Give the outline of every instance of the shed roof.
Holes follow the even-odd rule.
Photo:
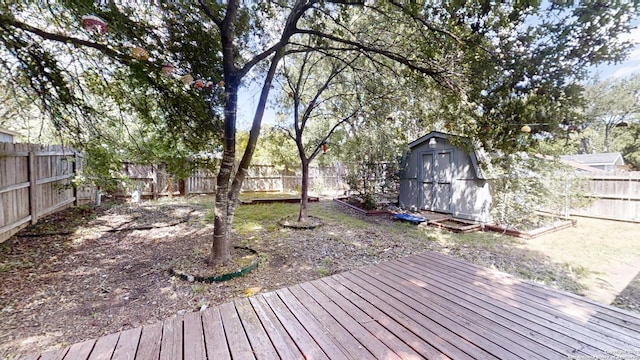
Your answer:
[[[561,160],[571,161],[589,165],[624,165],[624,161],[621,153],[617,152],[610,153],[598,153],[588,154],[566,155],[560,155]]]
[[[0,133],[5,134],[6,134],[14,136],[19,136],[20,134],[16,132],[0,127]]]
[[[432,131],[408,144],[410,150],[427,142],[432,138],[449,140],[451,138],[457,138],[468,144],[472,145],[473,150],[469,153],[476,175],[480,179],[488,179],[492,177],[492,171],[490,159],[488,155],[479,143],[472,142],[470,138],[452,134],[436,131]],[[480,167],[480,163],[484,165],[485,171]]]

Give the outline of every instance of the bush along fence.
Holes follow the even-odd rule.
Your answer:
[[[135,199],[139,197],[144,198],[155,198],[163,196],[169,196],[197,194],[215,194],[216,174],[204,169],[195,170],[190,177],[183,180],[178,180],[167,172],[165,164],[147,165],[125,164],[123,168],[123,174],[131,180],[126,189],[121,189],[114,193],[115,196],[123,196]],[[242,187],[242,191],[279,192],[296,192],[300,190],[302,176],[299,172],[279,169],[272,165],[251,165]],[[324,167],[310,167],[310,188],[315,192],[329,191],[334,192],[344,192],[349,188],[344,179],[345,168],[339,165]]]
[[[14,234],[30,224],[34,224],[42,217],[61,210],[69,206],[92,199],[92,189],[78,188],[71,186],[73,178],[82,170],[82,155],[70,149],[59,146],[52,146],[29,144],[0,143],[0,200],[2,204],[0,208],[0,242],[4,242]]]

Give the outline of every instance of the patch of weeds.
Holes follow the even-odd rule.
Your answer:
[[[322,276],[327,276],[331,274],[332,272],[331,268],[332,260],[328,257],[326,257],[321,260],[322,265],[318,266],[316,270],[319,275]]]
[[[266,225],[265,229],[269,232],[277,231],[279,228],[278,224],[276,223],[271,223]]]
[[[198,294],[202,293],[206,290],[206,286],[202,284],[194,284],[190,286],[193,293],[194,294]]]
[[[267,254],[260,254],[259,257],[258,264],[259,266],[263,266],[267,264],[270,260],[270,256]]]
[[[4,262],[0,263],[0,273],[4,273],[16,270],[23,270],[28,269],[33,267],[34,265],[33,263],[28,261],[23,261],[16,260],[12,261]]]

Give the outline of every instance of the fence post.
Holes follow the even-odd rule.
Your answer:
[[[37,196],[36,179],[36,170],[35,172],[36,161],[35,152],[31,149],[28,156],[28,175],[30,184],[29,189],[29,203],[31,219],[31,224],[36,224],[38,218],[37,203],[36,194]]]
[[[77,152],[74,151],[74,161],[72,167],[72,172],[75,178],[77,176],[78,168],[78,160],[79,158]],[[73,177],[72,179],[72,185],[74,200],[74,206],[79,206],[78,188],[77,183],[75,186],[73,183]]]
[[[281,182],[280,191],[282,193],[284,193],[285,189],[285,183],[284,174],[284,170],[280,172],[280,184]]]

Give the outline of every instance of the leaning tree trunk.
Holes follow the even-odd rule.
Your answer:
[[[300,222],[307,222],[307,208],[308,200],[309,178],[309,162],[311,161],[306,160],[302,160],[301,163],[302,170],[301,189],[301,199],[299,215],[298,220]]]

